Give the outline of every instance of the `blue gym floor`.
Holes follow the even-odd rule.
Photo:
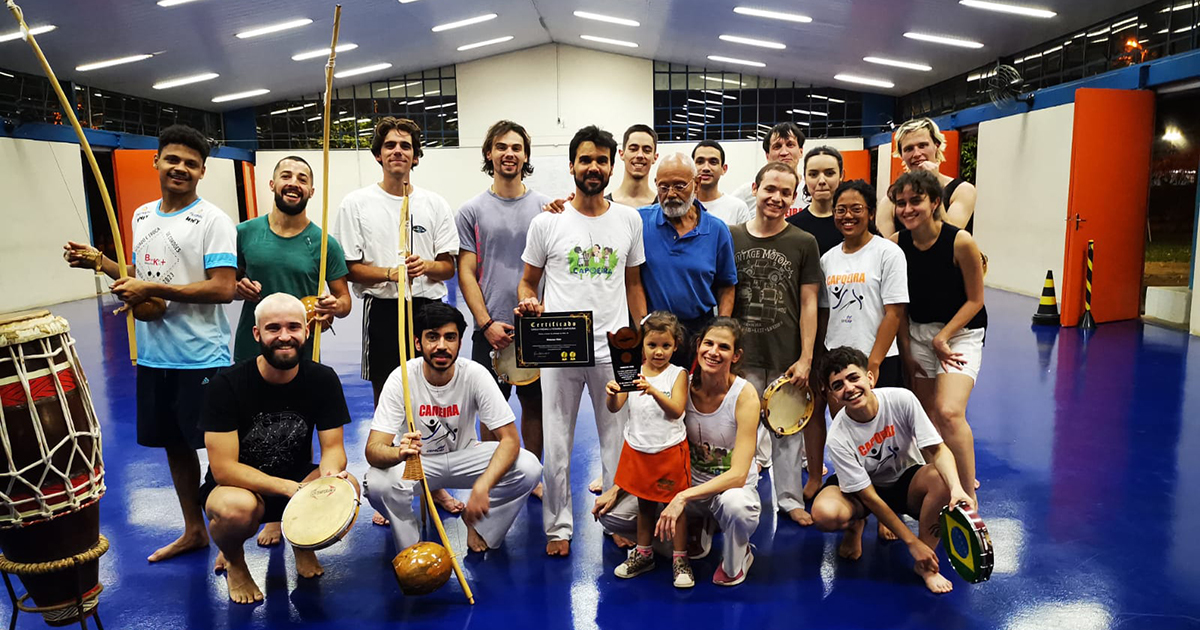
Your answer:
[[[134,372],[128,361],[123,318],[111,316],[112,297],[59,304],[50,310],[70,320],[103,426],[108,491],[101,503],[101,528],[113,545],[101,562],[100,614],[108,629],[293,628],[627,628],[634,624],[659,628],[879,628],[1026,629],[1200,628],[1200,532],[1189,530],[1200,511],[1200,431],[1200,374],[1190,374],[1189,365],[1200,366],[1200,345],[1182,332],[1131,322],[1103,325],[1086,341],[1076,329],[1030,329],[1035,300],[989,289],[987,296],[990,321],[983,371],[968,412],[976,440],[982,510],[997,553],[992,581],[972,587],[953,574],[954,592],[932,596],[911,571],[911,559],[900,543],[878,544],[869,526],[862,560],[852,564],[836,558],[838,536],[800,527],[773,514],[769,480],[759,487],[764,500],[763,518],[754,539],[758,552],[747,583],[730,589],[710,584],[718,554],[694,563],[698,585],[685,593],[671,587],[668,562],[637,580],[618,580],[611,571],[624,557],[587,514],[593,500],[585,484],[598,475],[599,463],[592,412],[581,410],[574,465],[576,535],[569,560],[544,557],[540,502],[531,499],[500,550],[464,559],[477,604],[468,607],[456,581],[423,598],[402,597],[391,573],[392,541],[385,529],[371,525],[368,505],[345,540],[318,554],[327,569],[321,579],[297,579],[290,549],[248,546],[247,561],[267,599],[257,606],[230,604],[223,579],[211,573],[216,548],[152,565],[145,556],[179,534],[181,521],[163,452],[135,445]],[[358,310],[322,342],[326,361],[339,371],[355,422],[346,429],[352,473],[364,472],[363,447],[372,410],[370,385],[359,379]],[[465,550],[465,530],[457,517],[445,523],[455,547]],[[18,628],[44,628],[39,617],[22,615]],[[3,601],[0,622],[7,623],[11,606]],[[942,551],[943,573],[952,573]]]

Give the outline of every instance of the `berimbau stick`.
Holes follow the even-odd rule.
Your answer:
[[[105,180],[89,143],[75,113],[75,105],[69,101],[49,63],[24,20],[22,9],[12,0],[7,0],[6,5],[19,25],[19,29],[37,57],[77,137],[95,178],[103,202],[114,241],[120,278],[128,277],[127,264],[119,224]],[[133,366],[137,364],[137,352],[135,326],[132,309],[127,309],[127,329],[130,357]]]
[[[314,295],[320,297],[326,288],[328,253],[328,226],[330,179],[330,134],[331,130],[332,88],[337,46],[340,26],[341,5],[337,4],[335,10],[333,32],[329,56],[325,71],[325,91],[324,104],[323,149],[322,206],[320,260],[318,285]],[[313,350],[313,361],[320,361],[322,327],[319,323],[314,327]]]

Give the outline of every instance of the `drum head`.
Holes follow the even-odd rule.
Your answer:
[[[813,399],[807,387],[793,385],[786,377],[781,377],[767,387],[764,395],[765,411],[763,420],[769,429],[781,436],[794,434],[800,431],[807,423],[813,412]]]
[[[528,385],[538,380],[540,376],[540,370],[536,368],[524,368],[518,366],[516,358],[516,344],[512,343],[503,349],[491,351],[493,369],[497,375],[499,381],[516,386]]]
[[[957,573],[969,583],[979,583],[989,579],[992,571],[994,558],[989,534],[982,520],[965,505],[944,508],[940,514],[942,540],[952,565]]]
[[[354,523],[359,509],[359,498],[354,486],[349,481],[336,477],[322,477],[303,486],[287,503],[281,520],[282,534],[295,547],[305,549],[324,549],[341,539]]]
[[[64,334],[69,331],[69,326],[66,320],[45,310],[32,310],[15,313],[8,313],[0,315],[0,347],[12,346],[55,335]]]

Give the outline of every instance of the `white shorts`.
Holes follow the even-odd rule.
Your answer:
[[[961,353],[965,363],[958,367],[946,370],[939,360],[932,346],[932,340],[946,326],[941,323],[917,323],[910,320],[909,325],[910,348],[913,357],[922,368],[927,378],[934,378],[939,374],[947,373],[968,375],[975,382],[981,366],[982,352],[986,329],[961,329],[950,338],[949,343],[952,352]]]

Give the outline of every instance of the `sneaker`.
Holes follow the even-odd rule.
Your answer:
[[[620,565],[614,570],[614,574],[620,578],[632,578],[654,569],[655,565],[653,554],[643,554],[634,549],[628,553],[627,560]]]
[[[689,588],[693,587],[695,583],[694,576],[690,563],[686,556],[675,556],[673,560],[673,583],[676,588]]]
[[[752,564],[754,557],[752,552],[752,548],[748,548],[745,564],[742,571],[736,576],[731,577],[727,575],[723,568],[723,563],[719,565],[713,577],[713,583],[722,586],[734,586],[740,584],[745,581],[748,571]]]

